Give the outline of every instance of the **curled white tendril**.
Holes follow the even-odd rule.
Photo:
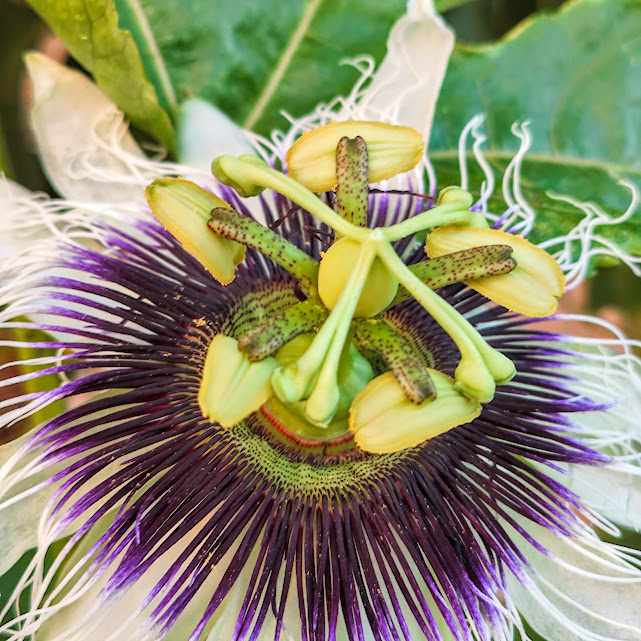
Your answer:
[[[582,202],[570,196],[548,192],[548,196],[552,199],[570,204],[584,214],[584,218],[566,235],[553,238],[541,243],[541,246],[553,254],[566,274],[566,289],[571,290],[581,283],[588,273],[591,265],[596,257],[612,257],[628,266],[637,277],[641,275],[641,257],[634,256],[625,251],[618,245],[605,238],[600,232],[605,227],[623,224],[633,216],[638,209],[641,198],[638,188],[631,182],[621,180],[618,184],[630,191],[631,197],[629,207],[619,216],[611,217],[596,204],[591,202]]]

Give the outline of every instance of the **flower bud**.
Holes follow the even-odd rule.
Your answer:
[[[465,249],[490,245],[508,245],[513,248],[512,258],[516,261],[516,266],[510,273],[464,281],[468,286],[490,299],[512,311],[533,317],[545,317],[554,313],[565,288],[565,279],[562,271],[554,259],[546,252],[522,237],[498,230],[469,228],[449,226],[436,229],[429,234],[426,241],[425,250],[430,259]]]
[[[400,173],[407,172],[417,165],[423,155],[425,145],[421,135],[412,128],[367,121],[345,121],[332,123],[312,130],[303,134],[289,150],[286,160],[290,176],[314,192],[318,193],[334,189],[337,183],[336,158],[336,149],[339,142],[345,136],[351,139],[362,137],[366,144],[369,157],[369,182],[379,182]]]
[[[434,400],[429,399],[418,405],[412,403],[405,395],[401,387],[391,372],[387,372],[372,380],[357,396],[351,406],[349,426],[355,442],[362,450],[373,453],[389,453],[412,447],[462,424],[469,423],[481,413],[481,405],[465,397],[456,391],[454,380],[437,370],[427,369],[435,386],[437,395]]]
[[[219,333],[214,338],[209,347],[204,366],[202,378],[198,394],[198,402],[204,416],[226,427],[232,426],[260,408],[273,394],[271,383],[272,374],[279,364],[275,359],[271,358],[252,363],[245,354],[238,349],[238,341]]]
[[[168,231],[179,241],[186,251],[193,256],[222,284],[229,284],[235,278],[235,268],[244,258],[245,246],[222,237],[211,231],[207,225],[212,209],[219,207],[231,208],[226,202],[192,182],[181,178],[163,178],[156,180],[148,186],[145,192],[148,203],[154,215]]]

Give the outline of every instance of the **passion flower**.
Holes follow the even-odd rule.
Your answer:
[[[465,281],[511,274],[519,268],[519,251],[504,237],[427,260],[423,248],[426,229],[483,229],[497,220],[461,186],[444,190],[436,205],[414,194],[437,195],[420,170],[404,178],[404,193],[391,195],[361,180],[368,142],[356,131],[337,147],[337,192],[319,197],[283,172],[286,152],[275,137],[267,162],[224,156],[213,166],[228,186],[200,176],[202,188],[220,198],[196,234],[212,234],[234,279],[225,286],[211,273],[178,217],[163,226],[136,202],[97,207],[11,195],[7,212],[30,210],[38,226],[55,228],[62,237],[2,265],[3,329],[47,332],[1,343],[43,352],[26,363],[46,369],[16,374],[3,367],[3,385],[9,392],[52,375],[62,379],[58,386],[11,395],[0,423],[10,430],[20,419],[44,408],[52,414],[35,432],[0,448],[0,526],[6,551],[5,570],[30,546],[36,549],[10,602],[23,598],[19,611],[0,614],[0,636],[11,640],[104,641],[109,638],[292,641],[511,639],[523,616],[551,640],[639,638],[640,571],[633,555],[597,540],[591,525],[608,526],[594,509],[638,524],[636,448],[639,363],[631,354],[572,347],[579,339],[553,334],[466,286]],[[346,239],[355,245],[353,267],[336,285],[336,302],[325,304],[319,275],[325,255]],[[369,291],[391,278],[399,285],[393,297]],[[363,293],[377,301],[369,316],[356,314]],[[243,262],[235,264],[228,242],[247,248]],[[44,557],[55,540],[61,543],[51,567]],[[607,494],[589,486],[594,478],[608,481]],[[341,180],[340,162],[352,167]],[[377,259],[385,270],[371,276]]]

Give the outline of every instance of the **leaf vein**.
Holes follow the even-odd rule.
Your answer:
[[[268,81],[258,99],[242,126],[250,130],[254,126],[261,116],[265,108],[275,93],[307,31],[317,12],[323,0],[312,0],[302,15],[299,23],[288,42],[280,57],[276,66],[270,76]]]

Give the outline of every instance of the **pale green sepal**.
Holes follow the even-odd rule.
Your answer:
[[[415,446],[455,427],[472,421],[480,414],[481,405],[463,396],[456,391],[453,380],[438,370],[426,369],[435,384],[437,394],[436,399],[426,401],[418,405],[414,404],[407,398],[392,372],[386,372],[370,382],[354,400],[350,412],[350,429],[358,446],[365,451],[375,453],[389,453]]]
[[[148,160],[122,122],[124,117],[109,98],[84,74],[61,65],[39,53],[31,52],[24,57],[33,88],[34,97],[30,118],[45,173],[58,192],[68,200],[101,202],[144,201],[144,186],[157,174],[152,165],[146,175],[139,167],[135,174],[131,164],[143,165]]]
[[[579,539],[558,536],[546,528],[520,518],[518,523],[552,555],[547,557],[530,545],[519,545],[520,551],[524,553],[532,568],[530,576],[535,588],[523,584],[510,574],[508,578],[508,596],[531,627],[547,641],[585,641],[589,639],[607,639],[611,641],[638,641],[641,637],[641,571],[622,561],[612,546],[599,540],[595,534],[587,533]]]
[[[175,143],[173,126],[168,114],[160,105],[156,90],[146,75],[138,48],[130,31],[119,28],[120,17],[113,0],[29,0],[30,4],[45,20],[61,39],[74,57],[93,74],[97,84],[137,127],[153,135],[169,150],[173,150]],[[73,118],[77,109],[83,109],[83,98],[78,97],[70,108],[69,119]],[[63,125],[60,130],[68,135]]]
[[[219,333],[212,341],[209,347],[204,366],[201,383],[198,394],[198,402],[204,416],[226,427],[234,425],[255,411],[273,395],[271,380],[272,374],[279,364],[274,358],[267,358],[261,361],[252,363],[245,354],[238,349],[238,341]]]
[[[237,158],[230,155],[224,155],[214,159],[211,164],[211,169],[214,176],[220,182],[229,186],[235,190],[241,197],[246,198],[258,195],[264,191],[265,186],[256,183],[250,179],[245,179],[246,173],[243,168],[248,164],[268,168],[267,164],[261,159],[252,155],[245,154]]]
[[[225,114],[206,101],[199,98],[190,98],[181,105],[180,110],[177,130],[178,156],[181,163],[187,166],[204,171],[210,171],[212,159],[224,153],[236,156],[254,153],[254,149],[248,140],[243,130]]]
[[[231,208],[226,202],[194,183],[180,178],[162,178],[154,181],[145,191],[146,197],[152,212],[162,224],[182,245],[194,257],[222,284],[228,284],[234,279],[236,266],[244,259],[245,246],[213,233],[207,225],[212,209],[220,207]]]
[[[338,367],[337,378],[339,397],[338,405],[334,416],[334,420],[346,418],[355,396],[374,378],[374,371],[368,360],[362,356],[354,344],[350,343],[349,347],[343,351]],[[313,341],[314,334],[308,333],[299,336],[290,341],[277,352],[276,358],[283,367],[293,364],[303,356]]]
[[[334,418],[347,416],[353,400],[366,386],[374,377],[374,370],[368,360],[362,356],[356,347],[351,343],[348,349],[344,351],[338,368],[337,379],[340,396],[339,404]]]

